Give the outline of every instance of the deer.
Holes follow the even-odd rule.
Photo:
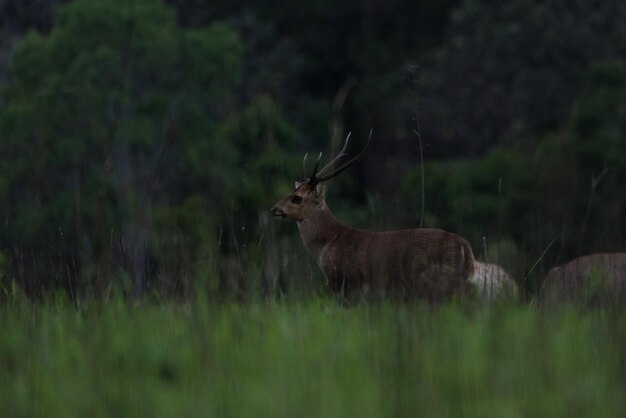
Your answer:
[[[470,278],[470,282],[475,285],[479,293],[480,298],[484,302],[490,303],[500,299],[512,299],[518,296],[518,287],[516,283],[504,269],[497,264],[475,261],[475,274]]]
[[[276,218],[285,218],[296,221],[302,243],[307,251],[314,259],[325,276],[326,282],[332,291],[346,299],[358,295],[396,295],[405,299],[423,299],[434,302],[447,300],[454,296],[470,295],[474,287],[469,280],[474,274],[474,256],[469,242],[460,236],[441,229],[424,228],[377,232],[350,227],[336,219],[325,202],[325,182],[337,176],[362,157],[371,140],[371,131],[367,143],[356,156],[337,166],[338,161],[345,157],[350,137],[348,133],[342,149],[323,168],[319,169],[322,153],[320,153],[310,175],[306,176],[308,153],[303,158],[301,180],[295,182],[295,189],[277,202],[270,210]]]
[[[555,302],[572,302],[593,305],[604,305],[626,299],[626,253],[600,253],[579,257],[559,266],[553,267],[546,275],[541,286],[538,301],[544,304]]]

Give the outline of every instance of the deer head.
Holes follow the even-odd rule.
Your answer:
[[[292,219],[298,221],[302,221],[311,217],[312,214],[325,206],[325,189],[322,183],[338,175],[350,166],[361,157],[371,140],[371,131],[364,148],[355,157],[335,168],[335,164],[342,158],[348,155],[345,152],[349,143],[350,133],[346,138],[344,145],[338,154],[328,163],[323,168],[319,169],[322,153],[320,153],[310,175],[306,178],[306,165],[308,153],[304,155],[302,170],[301,181],[295,183],[295,190],[280,200],[272,207],[271,211],[274,216]]]

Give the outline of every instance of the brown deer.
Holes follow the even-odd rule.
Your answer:
[[[539,292],[539,301],[544,304],[554,302],[573,302],[594,305],[605,305],[626,299],[626,253],[603,253],[583,256],[557,267],[552,268],[545,277]]]
[[[380,232],[374,232],[349,227],[338,221],[326,205],[324,182],[340,174],[362,156],[371,139],[371,132],[367,143],[358,155],[337,167],[334,165],[344,156],[349,140],[349,134],[338,155],[322,168],[318,170],[322,154],[318,157],[310,176],[306,178],[306,154],[303,161],[301,182],[296,182],[295,190],[277,202],[271,211],[274,216],[296,220],[304,247],[316,261],[323,272],[331,289],[345,297],[367,293],[378,296],[391,294],[406,298],[421,298],[433,301],[445,300],[454,295],[467,294],[473,287],[468,279],[474,275],[474,258],[470,244],[463,237],[438,229],[414,229]]]

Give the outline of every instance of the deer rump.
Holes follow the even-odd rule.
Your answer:
[[[373,232],[349,228],[338,232],[337,237],[322,250],[317,261],[323,271],[332,290],[345,296],[351,296],[358,292],[366,292],[371,295],[382,296],[389,294],[405,298],[421,298],[433,301],[447,300],[454,295],[466,295],[472,288],[469,278],[474,274],[474,261],[471,247],[467,241],[458,235],[437,229],[416,229],[382,232]]]
[[[583,303],[593,306],[599,306],[617,303],[626,299],[626,253],[602,253],[583,256],[551,269],[545,278],[539,293],[539,301],[545,304],[557,302],[566,302]]]

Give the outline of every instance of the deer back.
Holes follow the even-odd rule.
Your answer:
[[[467,279],[473,275],[474,263],[472,251],[468,242],[459,236],[439,229],[415,229],[381,232],[372,232],[346,227],[340,229],[333,241],[322,249],[317,258],[330,286],[334,291],[346,294],[365,289],[376,295],[394,294],[406,298],[418,297],[433,300],[443,300],[455,295],[468,293],[471,287]]]

